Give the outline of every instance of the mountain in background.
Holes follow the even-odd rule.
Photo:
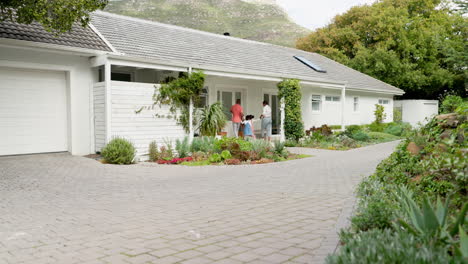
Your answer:
[[[294,47],[297,39],[311,32],[310,31],[292,22],[285,11],[275,3],[275,0],[115,0],[110,2],[104,11],[129,16],[170,24],[221,34],[228,32],[234,37],[265,42],[286,46]]]

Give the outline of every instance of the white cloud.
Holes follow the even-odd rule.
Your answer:
[[[309,29],[315,29],[326,25],[331,22],[332,18],[338,14],[343,13],[353,6],[373,3],[376,0],[277,0],[277,3],[284,8],[295,22]]]

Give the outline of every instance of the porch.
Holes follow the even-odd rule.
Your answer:
[[[180,139],[190,135],[176,122],[175,117],[170,113],[168,105],[154,105],[153,97],[155,90],[159,88],[161,82],[171,77],[177,78],[182,71],[175,69],[160,69],[139,67],[109,63],[95,68],[97,81],[93,86],[93,91],[94,141],[95,151],[99,152],[112,137],[121,136],[131,140],[136,147],[138,157],[148,154],[148,146],[150,142],[155,140],[158,144],[162,144]],[[199,103],[194,108],[201,108],[219,101],[223,105],[227,119],[231,120],[230,108],[239,98],[245,114],[255,115],[254,128],[256,135],[260,135],[261,122],[259,118],[262,112],[262,102],[267,100],[272,108],[272,117],[273,125],[272,129],[273,137],[279,140],[282,132],[280,119],[281,113],[277,86],[277,81],[244,79],[235,77],[219,76],[206,72],[205,86]],[[223,130],[229,136],[233,136],[232,124],[229,120]],[[198,136],[198,129],[196,125],[193,130],[193,135]],[[108,67],[109,72],[105,73]]]

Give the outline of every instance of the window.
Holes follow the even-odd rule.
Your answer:
[[[200,95],[200,99],[193,103],[196,108],[202,108],[206,106],[208,106],[208,87],[204,87]]]
[[[321,95],[312,95],[312,111],[320,111],[321,109]]]
[[[353,108],[354,112],[358,112],[359,110],[359,97],[354,97],[353,100]]]
[[[379,104],[384,105],[389,104],[389,100],[387,99],[379,99],[378,102]]]
[[[242,92],[238,91],[224,91],[220,90],[222,91],[217,91],[217,101],[221,102],[225,114],[229,121],[231,119],[231,115],[230,110],[237,100],[237,99],[241,99],[241,105],[244,106],[244,104],[242,100]]]
[[[340,100],[340,96],[325,96],[325,101],[332,102],[339,102]]]
[[[112,81],[116,81],[131,82],[133,78],[132,77],[132,73],[116,72],[111,72],[111,79]]]

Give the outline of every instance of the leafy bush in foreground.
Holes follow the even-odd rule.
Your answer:
[[[406,232],[394,232],[388,229],[382,230],[374,229],[369,231],[357,233],[352,236],[344,235],[341,238],[344,245],[341,249],[339,255],[329,256],[327,260],[327,264],[372,264],[376,263],[383,264],[405,263],[418,264],[447,263],[462,263],[461,259],[453,262],[451,257],[447,252],[446,248],[442,246],[434,246],[423,244],[418,237]]]
[[[132,164],[134,160],[136,152],[135,148],[131,142],[123,138],[117,137],[113,139],[101,150],[101,154],[107,163],[123,165],[124,164]]]

